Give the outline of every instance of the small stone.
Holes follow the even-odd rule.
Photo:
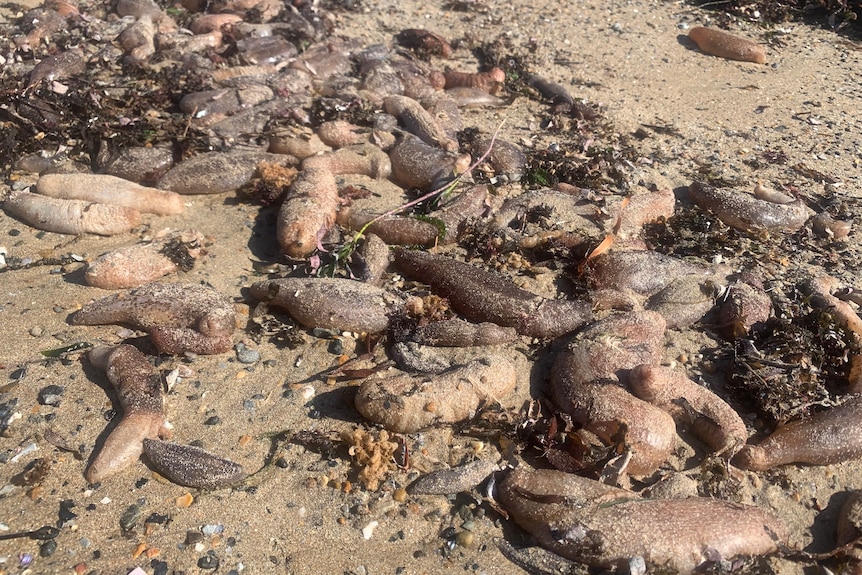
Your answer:
[[[236,344],[235,348],[236,352],[236,356],[239,362],[245,364],[254,364],[260,360],[260,354],[257,350],[248,348],[241,342]]]
[[[48,385],[40,390],[38,394],[38,400],[41,405],[56,407],[59,407],[61,403],[61,397],[65,390],[65,386],[55,385]]]
[[[397,489],[393,492],[393,498],[396,502],[403,503],[407,498],[407,493],[406,489],[402,487]]]
[[[218,558],[212,555],[205,555],[199,559],[197,563],[198,567],[202,569],[211,570],[217,569],[219,566],[219,562]]]
[[[205,420],[204,425],[213,426],[219,424],[221,420],[219,416],[212,416]]]
[[[470,531],[460,531],[456,536],[455,541],[458,546],[465,547],[469,547],[473,545],[474,539],[474,534]]]
[[[139,521],[141,514],[141,510],[139,506],[135,504],[132,504],[126,509],[120,517],[119,523],[123,531],[129,531],[133,529]]]
[[[185,543],[187,545],[194,545],[201,542],[204,538],[203,534],[197,531],[193,531],[189,530],[186,534]]]
[[[210,536],[224,532],[224,526],[221,524],[207,524],[202,527],[201,531],[204,536]]]
[[[34,337],[40,337],[44,334],[44,329],[38,326],[34,326],[29,329],[29,334]]]
[[[373,535],[374,531],[380,523],[374,519],[366,525],[362,530],[362,535],[365,540],[369,540]]]
[[[56,540],[52,539],[51,540],[45,541],[40,547],[39,555],[44,558],[52,556],[55,552],[58,546]]]

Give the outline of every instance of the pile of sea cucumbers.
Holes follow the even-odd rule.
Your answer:
[[[186,29],[152,0],[120,0],[111,12],[81,14],[72,2],[55,0],[25,14],[3,48],[6,72],[21,77],[22,95],[12,113],[23,125],[48,126],[57,121],[56,96],[67,92],[75,75],[114,59],[132,68],[172,62],[210,78],[202,89],[184,94],[178,105],[197,134],[205,134],[211,149],[179,158],[169,146],[125,147],[105,152],[88,167],[57,157],[20,157],[16,169],[40,174],[33,187],[8,192],[3,205],[7,214],[41,230],[63,234],[120,234],[135,229],[143,220],[184,211],[183,195],[230,193],[261,180],[283,191],[274,240],[286,261],[301,262],[289,276],[249,284],[251,297],[284,309],[303,326],[387,336],[387,352],[402,370],[366,377],[356,395],[356,410],[370,421],[398,434],[464,422],[501,401],[515,388],[524,344],[559,348],[545,392],[584,443],[606,448],[615,484],[628,485],[627,476],[648,481],[671,456],[685,427],[715,455],[740,469],[759,471],[794,463],[826,465],[862,455],[861,404],[857,396],[808,418],[781,426],[763,442],[751,444],[745,423],[729,404],[678,369],[660,365],[666,330],[690,327],[716,308],[726,338],[739,338],[770,317],[772,302],[757,279],[726,266],[682,260],[648,249],[640,236],[643,225],[673,217],[677,199],[670,190],[639,190],[623,200],[569,185],[513,192],[529,167],[524,150],[494,133],[484,133],[468,151],[458,139],[465,127],[463,108],[506,106],[505,73],[498,68],[456,72],[444,64],[454,51],[445,38],[425,30],[404,30],[391,45],[363,46],[353,40],[327,36],[331,15],[308,4],[286,7],[280,2],[182,2],[190,15]],[[605,470],[584,468],[580,476],[549,469],[530,471],[525,463],[497,478],[496,502],[546,549],[584,564],[625,569],[639,561],[688,573],[707,562],[775,552],[787,543],[782,519],[765,510],[705,498],[655,499],[594,479]],[[206,242],[197,231],[164,232],[147,244],[115,250],[90,263],[85,281],[101,289],[125,290],[92,301],[71,318],[72,325],[127,324],[146,331],[161,354],[222,354],[233,348],[236,321],[231,299],[207,287],[156,281],[191,264]],[[145,454],[153,467],[176,483],[210,489],[235,485],[247,475],[237,464],[196,448],[158,440],[169,434],[158,375],[140,350],[125,345],[93,349],[87,359],[108,374],[125,413],[85,473],[90,482],[104,481]],[[732,227],[750,233],[786,234],[810,224],[820,234],[847,235],[849,224],[819,219],[803,200],[758,186],[754,194],[693,181],[685,198]],[[583,298],[539,289],[528,277],[465,261],[465,246],[476,238],[529,250],[560,248],[587,255],[580,264],[590,288]],[[387,196],[390,206],[371,213],[349,206],[341,183],[345,175],[362,175],[373,193],[376,181],[396,184],[403,193]],[[862,322],[829,277],[810,278],[810,293],[862,339]],[[763,49],[698,28],[690,34],[704,52],[763,64]],[[322,97],[367,107],[365,122],[315,121],[308,113]],[[536,75],[526,80],[538,98],[567,114],[584,113],[564,88]],[[319,278],[321,254],[339,238],[346,247],[347,274]],[[431,297],[396,288],[395,273],[446,300],[444,314],[432,314]],[[72,47],[52,43],[67,27],[81,27],[91,41]],[[421,219],[405,208],[410,193],[436,202]],[[453,365],[445,347],[475,347],[475,359]],[[468,183],[477,165],[498,187]],[[859,390],[859,358],[852,357],[851,390]],[[470,488],[456,475],[443,481],[452,490]],[[840,537],[845,543],[859,534],[844,521]],[[231,52],[233,66],[225,66],[214,56]],[[282,118],[291,118],[291,128],[270,130]],[[414,55],[431,56],[431,66]]]

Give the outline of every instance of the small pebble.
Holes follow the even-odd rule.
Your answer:
[[[141,514],[141,510],[139,506],[135,504],[132,504],[126,509],[120,517],[120,525],[123,531],[129,531],[133,529],[139,521]]]
[[[460,531],[456,536],[455,541],[458,546],[465,547],[469,547],[473,545],[474,539],[474,534],[470,531]]]
[[[56,540],[52,539],[43,543],[40,547],[39,555],[44,558],[52,556],[55,552],[58,545]]]
[[[369,540],[373,535],[374,531],[380,523],[374,519],[366,525],[362,530],[362,535],[365,540]]]
[[[406,501],[407,497],[407,493],[406,489],[402,487],[397,489],[393,492],[393,500],[400,503]]]
[[[55,385],[48,385],[40,390],[38,394],[38,402],[42,405],[55,407],[59,407],[61,403],[61,397],[65,390],[65,386]]]
[[[208,524],[203,526],[201,530],[204,536],[210,536],[224,532],[224,526],[221,524]]]
[[[218,558],[212,555],[205,555],[199,559],[197,563],[198,567],[202,569],[213,570],[219,568],[219,562]]]
[[[185,545],[194,545],[201,542],[204,538],[203,534],[197,531],[190,531],[192,530],[186,532]]]
[[[40,337],[44,334],[44,329],[38,326],[34,326],[29,329],[29,334],[34,337]]]
[[[236,344],[235,348],[236,352],[236,356],[239,362],[245,364],[252,364],[258,362],[260,359],[260,355],[257,350],[248,348],[241,342]]]
[[[221,420],[219,416],[211,416],[205,420],[204,425],[213,426],[219,424]]]

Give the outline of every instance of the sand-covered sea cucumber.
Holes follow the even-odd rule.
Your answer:
[[[167,435],[161,379],[155,369],[140,351],[129,345],[99,346],[89,352],[88,357],[92,364],[105,371],[116,392],[122,411],[122,418],[105,440],[103,447],[87,468],[84,475],[90,483],[97,483],[121,471],[138,459],[142,452],[144,439],[154,439],[160,435]]]
[[[379,333],[385,330],[389,320],[388,315],[396,309],[395,303],[385,290],[366,283],[342,278],[284,278],[257,282],[250,287],[251,296],[286,309],[295,319],[307,327],[316,327],[352,331],[363,333]]]
[[[121,206],[77,200],[58,199],[30,192],[13,192],[4,202],[4,208],[9,214],[38,229],[51,232],[74,235],[86,233],[108,236],[127,232],[141,223],[141,216],[138,210]]]
[[[704,53],[728,59],[764,64],[766,63],[766,50],[763,46],[751,41],[720,30],[697,26],[690,29],[688,36],[693,40]]]
[[[142,329],[150,334],[156,347],[163,353],[179,354],[187,351],[200,354],[217,354],[227,352],[233,346],[232,335],[235,329],[235,312],[231,300],[212,288],[196,284],[176,284],[152,283],[141,287],[112,295],[88,304],[71,316],[70,323],[78,325],[129,324]]]
[[[277,237],[282,253],[294,258],[304,258],[316,249],[319,235],[334,224],[339,205],[338,190],[334,176],[327,168],[309,168],[301,171],[292,184],[279,211],[277,226]]]
[[[593,317],[591,306],[588,302],[548,299],[518,287],[510,281],[497,274],[445,256],[399,248],[394,251],[395,264],[398,269],[410,277],[429,284],[437,293],[449,299],[453,308],[467,318],[477,322],[489,321],[502,326],[515,327],[520,334],[534,337],[553,338],[572,331]]]
[[[732,190],[714,187],[696,180],[689,187],[689,195],[696,204],[711,211],[723,222],[729,226],[748,232],[772,231],[782,231],[791,232],[800,229],[814,213],[802,200],[797,199],[789,203],[780,204],[757,198],[751,195]]]
[[[760,555],[776,551],[779,543],[786,538],[786,528],[781,520],[770,513],[755,507],[702,497],[678,499],[644,499],[635,493],[603,484],[593,480],[554,470],[529,471],[517,467],[498,485],[496,499],[512,516],[519,525],[534,536],[542,546],[560,555],[598,567],[628,570],[631,558],[642,557],[649,567],[661,567],[685,575],[708,561],[729,560],[741,555]]]
[[[237,484],[248,476],[241,465],[197,447],[162,441],[146,437],[143,441],[143,451],[157,472],[176,484],[201,489],[219,489]]]
[[[109,175],[93,174],[48,174],[40,177],[35,187],[39,194],[56,198],[78,200],[123,206],[135,209],[143,213],[151,213],[159,215],[171,215],[181,213],[184,208],[183,197],[173,192],[146,187],[124,179]]]
[[[463,421],[475,416],[480,407],[496,403],[513,390],[517,382],[517,375],[514,364],[504,355],[492,355],[432,376],[422,375],[402,375],[380,379],[372,377],[364,380],[355,397],[356,408],[362,415],[373,422],[382,424],[387,430],[399,433],[412,433],[439,424],[449,424]]]
[[[631,370],[628,381],[629,387],[635,395],[648,402],[670,412],[676,420],[685,422],[690,426],[693,433],[714,451],[731,456],[741,449],[747,440],[748,434],[744,423],[738,413],[719,396],[688,378],[685,374],[669,368],[657,365],[641,364]],[[684,399],[688,406],[681,406],[677,402]],[[688,407],[695,412],[691,414]]]
[[[862,396],[852,396],[842,404],[814,414],[810,417],[779,426],[768,438],[758,445],[746,445],[737,455],[734,462],[742,468],[754,471],[762,471],[781,465],[792,463],[800,463],[818,465],[828,465],[862,457]]]

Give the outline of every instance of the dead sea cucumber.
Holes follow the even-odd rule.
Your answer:
[[[358,174],[379,179],[389,178],[392,171],[391,162],[388,155],[375,145],[365,143],[311,156],[305,159],[302,164],[303,169],[328,169],[333,175]]]
[[[781,465],[792,463],[800,463],[818,465],[828,465],[862,457],[862,396],[852,396],[842,404],[815,414],[808,418],[779,426],[768,438],[758,445],[747,445],[737,454],[734,463],[744,469],[755,471],[762,471]]]
[[[670,412],[675,419],[684,421],[690,425],[693,433],[713,450],[731,456],[741,449],[748,437],[747,429],[739,414],[719,396],[691,380],[683,373],[659,365],[641,364],[631,370],[628,383],[630,388],[635,395],[648,402]],[[695,413],[676,403],[680,399],[685,400]]]
[[[476,487],[492,473],[500,468],[497,464],[488,460],[477,460],[454,467],[435,471],[421,476],[408,487],[408,493],[416,495],[447,495],[468,491]]]
[[[398,118],[406,130],[428,144],[439,147],[449,152],[457,152],[459,148],[458,142],[450,138],[428,111],[424,109],[420,103],[406,96],[393,95],[385,98],[384,105],[386,112]]]
[[[57,199],[29,192],[13,192],[4,202],[4,208],[9,214],[38,229],[51,232],[74,235],[88,233],[108,236],[127,232],[141,223],[140,211],[120,206],[75,200]]]
[[[277,226],[277,239],[283,253],[294,258],[303,258],[312,253],[317,245],[318,235],[334,224],[339,204],[338,190],[333,173],[325,168],[309,168],[301,171],[292,184],[279,211]]]
[[[704,53],[728,59],[764,64],[766,63],[766,51],[763,46],[749,40],[741,38],[720,30],[697,26],[690,29],[688,35]]]
[[[419,326],[408,335],[409,339],[419,344],[444,347],[460,347],[497,345],[515,340],[518,334],[514,327],[504,327],[491,322],[474,323],[458,318],[451,318],[446,320],[432,322],[426,325]]]
[[[155,238],[152,242],[120,248],[102,255],[89,263],[84,277],[88,285],[105,289],[124,289],[136,287],[152,282],[179,269],[187,271],[193,267],[195,259],[200,255],[205,240],[202,234],[194,230],[183,230]]]
[[[412,217],[387,216],[373,221],[380,215],[354,211],[349,208],[344,208],[338,212],[337,220],[339,224],[353,231],[359,231],[369,224],[365,231],[369,233],[374,233],[389,245],[412,245],[431,246],[437,243],[441,231],[434,224]]]
[[[517,382],[517,373],[513,364],[507,357],[498,354],[489,356],[432,376],[418,375],[401,375],[382,379],[370,378],[364,381],[356,394],[355,403],[357,410],[365,417],[373,422],[382,424],[387,430],[399,433],[412,433],[434,425],[460,422],[473,417],[482,406],[497,402],[513,390]]]
[[[174,483],[189,487],[212,490],[228,487],[239,483],[247,477],[241,465],[197,447],[145,438],[143,442],[143,451],[157,472]]]
[[[424,190],[435,189],[444,185],[452,180],[454,176],[464,171],[469,167],[471,160],[469,155],[464,154],[460,155],[445,151],[435,146],[426,143],[414,135],[407,133],[403,133],[390,151],[390,157],[393,181],[405,187]]]
[[[151,213],[159,215],[171,215],[181,213],[184,209],[183,197],[176,193],[143,186],[111,175],[91,174],[48,174],[40,177],[36,185],[36,190],[42,195],[57,198],[78,200],[123,206],[135,209],[143,213]]]
[[[257,299],[267,301],[276,306],[284,308],[298,321],[307,327],[317,327],[367,333],[380,333],[388,327],[388,315],[395,310],[396,305],[391,296],[381,288],[357,281],[341,278],[283,278],[254,283],[250,289],[251,295]]]
[[[410,277],[431,285],[435,292],[449,299],[453,308],[467,318],[477,322],[489,321],[505,327],[515,327],[520,334],[534,337],[553,338],[572,331],[593,317],[591,307],[587,302],[547,299],[518,287],[512,282],[496,274],[444,256],[400,248],[394,251],[395,266]]]
[[[194,284],[174,284],[152,283],[141,287],[112,295],[88,304],[71,316],[70,323],[76,325],[130,324],[148,332],[157,348],[163,353],[179,354],[187,351],[200,354],[217,354],[226,352],[233,346],[232,335],[235,329],[235,312],[231,300],[210,287]]]
[[[695,181],[689,186],[689,195],[696,204],[711,211],[723,222],[729,226],[748,232],[773,231],[797,231],[814,213],[803,201],[798,199],[786,204],[779,204],[756,198],[751,195],[726,189],[715,188],[703,182]]]
[[[668,413],[636,397],[623,388],[619,382],[621,374],[641,363],[658,363],[662,347],[666,322],[658,313],[646,311],[611,315],[582,330],[563,352],[558,355],[551,370],[551,386],[555,403],[564,411],[572,415],[574,421],[608,442],[624,428],[624,442],[633,452],[626,471],[633,475],[649,475],[667,460],[676,441],[676,425]]]
[[[143,450],[143,441],[167,434],[161,381],[155,369],[140,351],[129,345],[96,347],[87,354],[92,364],[105,371],[115,390],[123,412],[121,420],[107,437],[101,450],[88,466],[84,474],[89,483],[97,483],[121,471],[137,460]]]
[[[534,536],[542,546],[560,555],[594,566],[627,570],[632,557],[642,557],[650,567],[666,567],[681,574],[690,574],[701,564],[717,559],[728,560],[740,555],[758,555],[777,551],[778,543],[786,538],[786,528],[780,519],[758,508],[709,498],[661,499],[644,499],[630,491],[609,486],[593,480],[554,470],[528,471],[517,467],[498,485],[496,498],[520,526]]]

